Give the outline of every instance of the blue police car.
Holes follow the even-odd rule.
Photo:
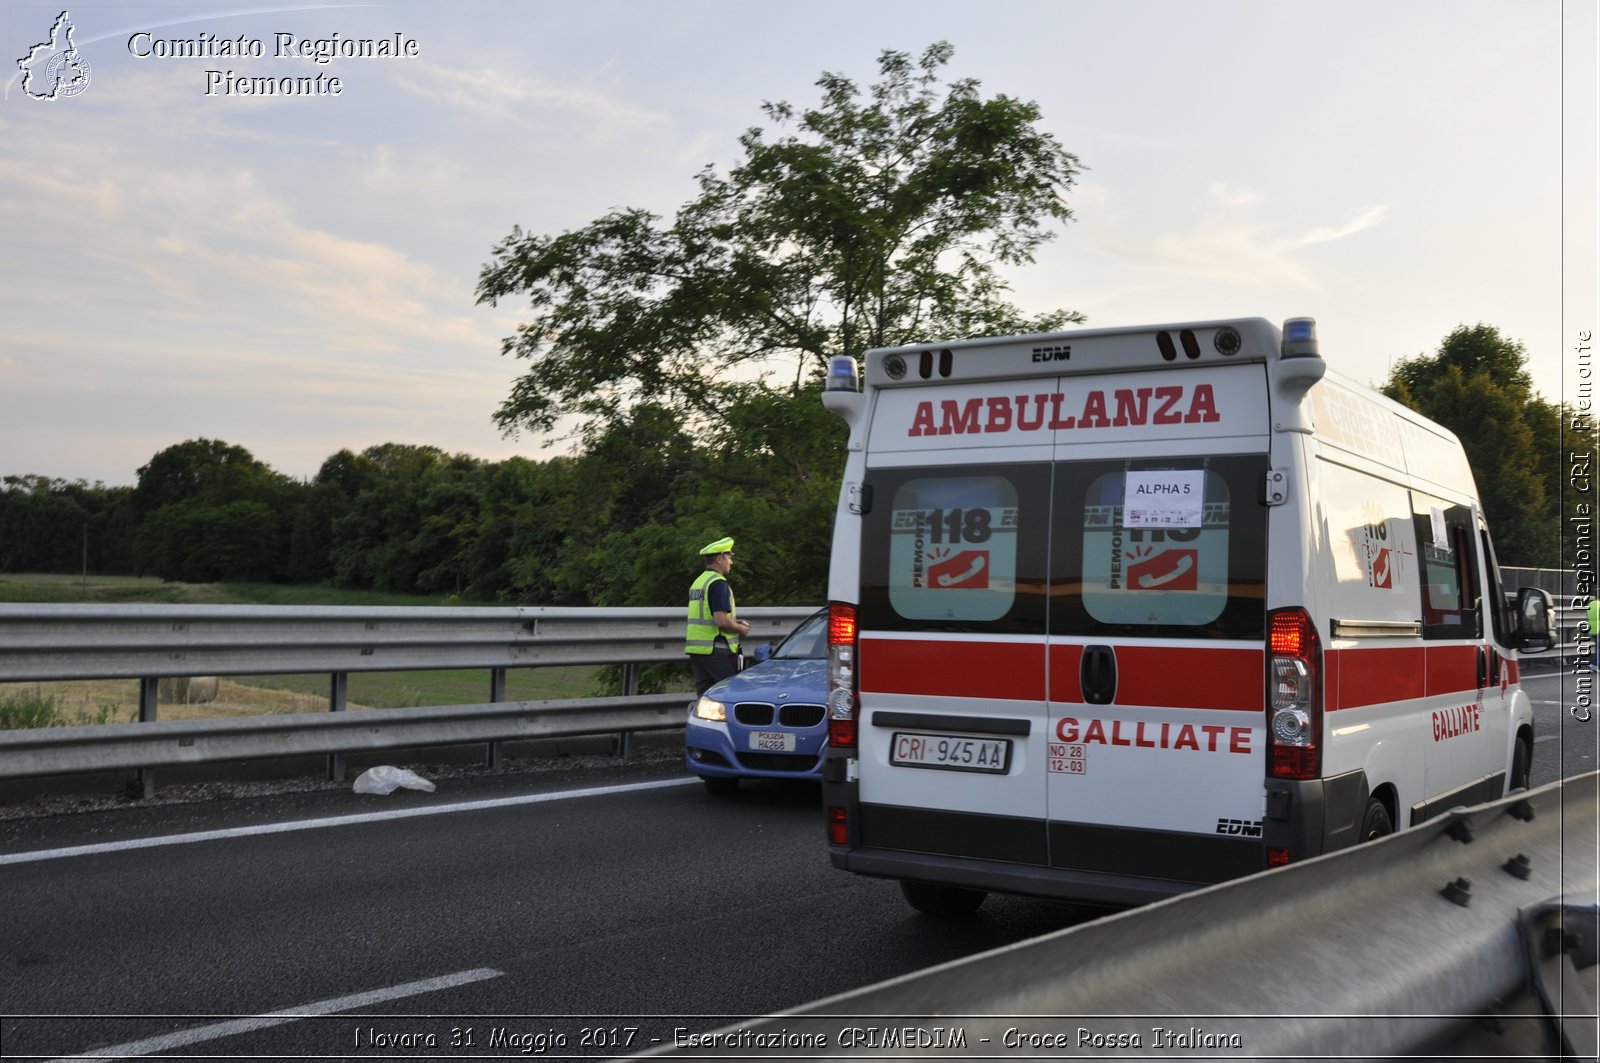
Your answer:
[[[765,659],[714,685],[690,706],[686,729],[686,762],[689,770],[700,777],[711,793],[721,795],[736,792],[740,778],[818,779],[827,739],[826,697],[828,612],[824,609],[802,621]]]

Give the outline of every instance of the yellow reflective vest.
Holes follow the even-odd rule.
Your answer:
[[[687,615],[686,654],[709,654],[713,652],[715,640],[719,635],[727,640],[728,647],[736,655],[739,651],[738,636],[720,630],[716,625],[714,617],[709,605],[709,587],[715,582],[726,578],[714,569],[706,569],[691,586]],[[733,591],[729,584],[730,617],[736,615],[733,611]]]

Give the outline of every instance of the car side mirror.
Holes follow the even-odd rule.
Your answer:
[[[770,658],[773,651],[773,646],[769,643],[762,643],[755,647],[753,656],[755,661],[758,663],[764,662]]]
[[[1524,587],[1519,590],[1517,595],[1515,640],[1518,649],[1529,652],[1541,652],[1551,649],[1555,641],[1551,626],[1551,617],[1554,610],[1552,598],[1548,592],[1538,588]]]

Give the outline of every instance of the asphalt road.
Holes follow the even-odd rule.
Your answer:
[[[518,1037],[566,1035],[565,1055],[610,1054],[671,1040],[673,1028],[706,1030],[747,1015],[766,1014],[1069,925],[1084,914],[1066,906],[1002,897],[973,922],[942,926],[911,914],[894,885],[836,873],[826,859],[815,787],[755,786],[731,800],[713,798],[673,769],[598,771],[529,786],[529,779],[429,795],[404,790],[384,799],[330,791],[230,807],[168,808],[162,814],[114,813],[90,817],[48,844],[78,846],[78,854],[7,863],[42,839],[14,838],[0,854],[0,891],[8,909],[0,927],[0,1054],[50,1057],[83,1051],[342,1058],[419,1054],[393,1038],[408,1032],[419,1045],[432,1035],[441,1056],[523,1055]],[[296,1008],[339,1013],[268,1025],[258,1016]],[[579,1046],[581,1030],[619,1030],[601,1045]],[[262,828],[320,818],[320,827],[266,831]],[[150,845],[164,836],[198,840]]]
[[[836,873],[826,859],[816,789],[808,786],[747,786],[733,799],[711,798],[666,755],[537,774],[471,775],[441,781],[439,792],[362,796],[340,786],[239,800],[174,803],[0,821],[0,1057],[56,1058],[74,1053],[338,1059],[611,1056],[672,1043],[675,1030],[707,1030],[750,1015],[771,1013],[1071,925],[1093,913],[1034,899],[994,896],[972,921],[935,922],[912,914],[893,884]],[[1527,680],[1536,709],[1535,785],[1596,769],[1596,722],[1574,717],[1583,692],[1571,678],[1552,674]]]
[[[1531,781],[1535,786],[1600,769],[1600,683],[1592,673],[1577,675],[1566,672],[1549,671],[1523,675],[1524,684],[1534,708],[1535,745]],[[1574,713],[1590,713],[1587,722]]]

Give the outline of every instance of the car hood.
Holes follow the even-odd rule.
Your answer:
[[[734,676],[718,683],[708,690],[706,696],[725,702],[750,701],[784,701],[792,703],[823,704],[826,694],[827,660],[813,658],[771,659],[748,668]]]

